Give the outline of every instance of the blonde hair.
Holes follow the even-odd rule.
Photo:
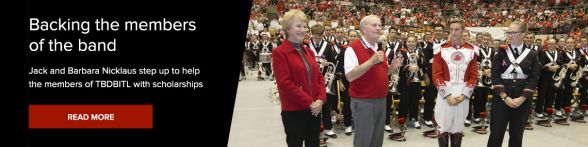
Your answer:
[[[483,32],[479,34],[482,34],[480,35],[486,36],[492,38],[492,35],[488,32]]]
[[[454,23],[459,23],[463,31],[464,29],[465,31],[465,24],[463,20],[458,19],[454,19],[450,21],[449,21],[448,25],[450,25]]]
[[[323,35],[325,31],[325,27],[323,25],[317,24],[318,25],[314,25],[311,29],[311,33],[314,35]]]
[[[283,29],[286,33],[289,30],[295,19],[297,19],[301,21],[305,24],[308,22],[307,16],[300,10],[296,9],[292,9],[285,13],[280,22],[281,25]]]

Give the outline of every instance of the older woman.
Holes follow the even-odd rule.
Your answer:
[[[320,72],[312,51],[308,48],[300,45],[306,34],[306,29],[307,19],[305,15],[302,11],[293,9],[285,13],[282,19],[281,25],[283,26],[287,36],[281,45],[274,49],[272,55],[273,67],[281,102],[282,116],[282,121],[285,129],[287,145],[291,147],[302,147],[303,142],[306,147],[319,147],[319,138],[320,120],[319,115],[326,97],[324,85],[324,80]]]

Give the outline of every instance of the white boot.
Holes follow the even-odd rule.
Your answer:
[[[350,126],[348,127],[346,127],[345,132],[345,134],[349,136],[350,135],[352,134],[352,127]]]
[[[385,131],[392,131],[392,129],[389,125],[385,125]]]
[[[556,110],[555,116],[556,115],[558,117],[562,117],[563,115],[561,111],[562,110]]]

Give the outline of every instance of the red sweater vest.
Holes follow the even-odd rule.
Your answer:
[[[350,83],[349,92],[350,97],[357,98],[362,98],[366,99],[375,98],[385,98],[388,92],[388,66],[385,61],[384,63],[377,64],[373,66],[366,72],[357,79],[356,79]],[[366,49],[362,44],[359,39],[358,39],[350,43],[350,45],[355,53],[357,58],[360,65],[364,63],[369,60],[374,53],[372,49]]]

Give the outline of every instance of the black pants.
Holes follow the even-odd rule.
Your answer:
[[[435,102],[437,94],[437,90],[434,86],[430,85],[428,86],[426,86],[424,98],[425,100],[424,106],[424,110],[423,119],[426,121],[431,121],[434,113],[434,110]]]
[[[326,130],[331,130],[333,126],[331,119],[331,112],[334,110],[336,110],[337,97],[336,95],[326,94],[327,96],[327,98],[322,107],[322,112],[321,114],[322,118],[322,122]]]
[[[398,95],[393,95],[390,91],[386,97],[386,115],[385,124],[388,125],[390,124],[391,117],[392,111],[392,105],[394,98],[394,97],[398,97]]]
[[[245,64],[243,63],[241,67],[240,73],[242,74],[239,76],[246,76],[245,71]]]
[[[476,90],[474,102],[473,101],[474,112],[473,114],[474,118],[479,118],[480,116],[479,114],[482,112],[486,112],[486,106],[488,95],[490,91],[490,89],[486,87],[476,87],[475,91]]]
[[[262,63],[262,68],[264,69],[266,76],[270,77],[269,76],[271,75],[272,71],[271,63]]]
[[[250,69],[255,69],[256,68],[258,59],[254,56],[253,56],[249,59],[251,59],[249,62]]]
[[[549,79],[544,79],[543,76],[540,82],[538,94],[536,102],[535,110],[535,113],[541,113],[546,112],[547,108],[552,108],[554,103],[554,100],[556,92],[557,91],[553,81],[550,76]]]
[[[400,109],[399,114],[399,116],[407,118],[411,118],[408,120],[418,120],[418,102],[421,98],[421,87],[420,82],[409,82],[408,86],[403,90],[406,92],[400,92],[402,93],[401,98],[399,105]]]
[[[491,118],[490,123],[490,137],[488,140],[488,147],[498,147],[502,146],[502,141],[504,138],[504,134],[506,130],[506,126],[509,126],[508,131],[510,138],[508,141],[508,147],[518,147],[522,146],[523,140],[523,133],[525,129],[525,124],[529,116],[529,110],[531,107],[531,99],[527,99],[520,107],[516,108],[511,108],[506,105],[499,96],[495,94],[496,95],[492,96],[496,98],[492,100],[492,107],[490,115]]]
[[[531,99],[527,99],[520,107],[516,108],[511,108],[506,105],[503,100],[499,98],[499,96],[495,94],[494,97],[490,115],[491,115],[490,130],[490,136],[488,142],[487,147],[501,147],[506,129],[507,126],[509,126],[509,140],[508,147],[522,147],[522,142],[525,124],[528,118],[529,110],[531,106]]]
[[[580,99],[580,104],[583,105],[587,105],[588,103],[588,80],[582,79],[580,80],[581,88],[579,90],[581,91],[579,92],[581,96]],[[586,77],[581,77],[584,78]]]
[[[569,107],[571,102],[572,97],[573,97],[572,93],[574,88],[573,88],[569,85],[564,85],[567,86],[563,89],[559,89],[557,93],[557,97],[555,99],[555,108],[556,110],[560,110],[565,107]]]
[[[309,110],[303,110],[301,111],[282,111],[281,115],[284,128],[286,135],[286,140],[289,147],[302,147],[304,142],[304,147],[318,147],[319,143],[320,119],[312,114]]]
[[[342,92],[341,93],[342,99],[344,104],[343,105],[344,124],[346,128],[347,127],[351,126],[352,120],[352,113],[350,105],[350,96],[348,94],[348,89],[349,85],[346,85],[346,89]]]

